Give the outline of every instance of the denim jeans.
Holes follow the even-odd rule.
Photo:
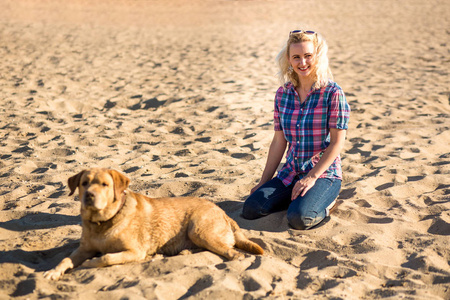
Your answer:
[[[278,211],[287,210],[287,218],[289,223],[293,228],[307,230],[317,225],[327,216],[326,209],[338,196],[341,186],[341,180],[337,179],[319,178],[311,189],[302,197],[300,196],[291,201],[291,194],[294,186],[298,179],[294,180],[291,185],[286,187],[280,179],[276,177],[266,183],[248,197],[244,204],[242,215],[245,219],[256,219]]]

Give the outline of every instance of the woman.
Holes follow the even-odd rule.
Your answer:
[[[340,152],[343,147],[348,126],[350,109],[342,89],[332,81],[332,75],[328,65],[327,44],[320,34],[312,31],[295,30],[290,32],[288,41],[277,57],[280,70],[280,80],[282,85],[276,93],[274,115],[274,136],[269,149],[268,158],[260,182],[251,190],[251,194],[245,202],[243,209],[243,218],[254,219],[279,211],[287,209],[288,222],[294,229],[309,229],[315,226],[328,216],[329,210],[335,203],[341,187],[342,175]],[[286,162],[278,172],[276,177],[272,179],[287,147]]]

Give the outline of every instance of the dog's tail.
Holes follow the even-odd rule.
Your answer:
[[[242,232],[240,228],[236,222],[232,219],[230,218],[229,222],[230,220],[231,227],[234,233],[235,239],[235,244],[236,248],[255,254],[260,254],[261,256],[264,252],[264,251],[259,245],[252,241],[247,238]]]

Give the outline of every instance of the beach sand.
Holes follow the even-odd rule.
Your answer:
[[[0,7],[0,299],[304,299],[450,299],[450,107],[450,29],[450,2],[442,0],[372,1],[345,0],[329,1],[63,1],[1,1]],[[352,110],[343,159],[344,180],[340,198],[343,203],[322,225],[306,232],[289,228],[284,211],[251,222],[239,216],[245,199],[262,174],[273,133],[273,98],[278,85],[275,58],[291,29],[311,29],[321,32],[328,42],[330,61],[335,80],[344,90]],[[45,280],[41,275],[77,248],[81,232],[78,197],[68,196],[67,178],[89,167],[105,167],[119,170],[131,178],[131,189],[151,197],[174,196],[200,196],[215,202],[242,227],[246,235],[266,249],[263,256],[248,255],[242,261],[229,261],[208,251],[170,257],[158,255],[142,262],[96,269],[76,268],[57,282]]]

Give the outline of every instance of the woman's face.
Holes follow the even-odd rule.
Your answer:
[[[289,52],[289,61],[294,71],[298,74],[299,78],[305,78],[311,75],[316,62],[316,59],[314,45],[312,41],[305,41],[307,42],[302,42],[290,45]]]

